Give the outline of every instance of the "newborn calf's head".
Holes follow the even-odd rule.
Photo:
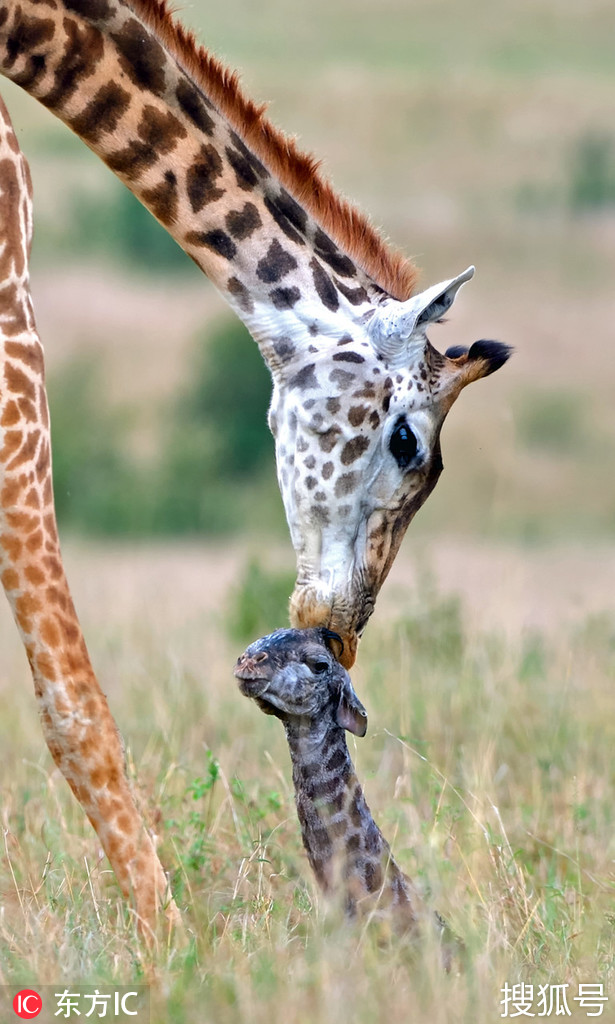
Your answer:
[[[292,720],[315,721],[330,717],[331,723],[364,737],[367,727],[367,714],[355,693],[348,673],[338,661],[343,649],[341,637],[326,628],[303,629],[281,629],[252,643],[237,661],[235,672],[241,693],[254,699],[264,713],[273,714],[289,724]]]

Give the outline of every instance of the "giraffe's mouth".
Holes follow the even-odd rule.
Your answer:
[[[272,676],[272,665],[266,654],[262,652],[252,656],[245,653],[239,657],[235,667],[234,673],[238,681],[240,692],[247,697],[254,698],[262,696],[269,687]]]
[[[251,698],[262,697],[268,688],[268,683],[258,679],[246,679],[240,678],[238,683],[240,692],[245,696]]]
[[[245,659],[244,655],[238,662],[234,673],[237,678],[240,692],[245,696],[253,700],[264,713],[278,717],[282,717],[281,713],[274,704],[269,701],[267,697],[270,681],[260,676],[255,677],[250,674],[254,666],[242,664]]]

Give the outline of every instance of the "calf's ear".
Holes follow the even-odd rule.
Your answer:
[[[336,716],[337,725],[360,737],[364,737],[367,730],[367,712],[355,693],[348,675],[345,671]]]

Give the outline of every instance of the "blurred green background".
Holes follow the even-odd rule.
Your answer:
[[[413,530],[527,543],[611,538],[615,529],[615,474],[609,472],[615,450],[613,326],[615,309],[615,123],[613,116],[615,9],[607,2],[555,0],[509,3],[475,0],[459,6],[450,0],[314,1],[309,6],[287,0],[209,2],[197,0],[180,15],[212,49],[241,70],[248,93],[271,102],[270,116],[325,161],[325,169],[340,190],[357,201],[398,245],[417,257],[426,285],[476,263],[477,277],[463,292],[446,327],[434,327],[431,340],[440,348],[492,336],[515,346],[514,360],[495,377],[471,387],[451,413],[443,438],[446,473]],[[90,152],[48,113],[7,83],[4,90],[34,175],[36,224],[33,283],[39,326],[47,354],[58,511],[63,529],[86,534],[143,536],[286,531],[265,419],[270,384],[255,347],[198,270]]]

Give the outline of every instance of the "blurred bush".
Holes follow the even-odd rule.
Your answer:
[[[268,469],[270,475],[275,459],[273,442],[267,426],[267,412],[271,391],[271,380],[257,347],[239,320],[224,321],[197,344],[188,383],[173,404],[161,442],[161,455],[153,480],[153,530],[158,533],[225,532],[245,526],[242,492],[246,485],[257,483]]]
[[[432,575],[423,572],[420,587],[420,597],[415,606],[397,624],[398,634],[411,650],[413,659],[424,659],[431,663],[436,663],[441,667],[459,669],[465,652],[465,636],[460,598],[457,594],[440,595]]]
[[[283,524],[283,513],[275,482],[273,442],[266,421],[272,383],[256,346],[241,322],[229,319],[197,341],[193,363],[185,387],[161,418],[155,456],[146,463],[136,457],[129,443],[131,423],[124,411],[108,404],[101,365],[91,358],[71,364],[49,381],[54,461],[54,486],[59,523],[78,532],[115,535],[190,534],[215,534],[264,525],[271,529]]]
[[[108,257],[115,263],[119,260],[134,272],[189,274],[193,263],[167,232],[126,188],[116,188],[108,195],[93,195],[85,188],[77,188],[71,196],[67,216],[58,224],[46,223],[37,236],[37,251],[56,259],[59,252],[72,257],[76,254],[97,259]]]
[[[188,384],[176,403],[174,422],[188,449],[189,437],[197,426],[209,434],[210,455],[217,475],[231,479],[257,476],[274,457],[274,444],[267,425],[267,415],[272,389],[271,378],[256,345],[241,322],[233,317],[207,333],[197,346]]]
[[[288,624],[288,602],[294,587],[295,577],[293,573],[281,572],[264,568],[258,560],[251,560],[247,566],[243,578],[232,593],[227,614],[227,628],[230,639],[245,644]]]
[[[569,146],[561,163],[561,174],[553,175],[535,180],[522,180],[517,183],[514,193],[516,208],[523,214],[534,216],[551,216],[567,209],[574,215],[581,215],[604,211],[615,206],[615,140],[610,134],[582,131]]]
[[[599,134],[583,134],[577,141],[573,150],[571,160],[569,194],[570,206],[574,212],[589,212],[602,209],[608,206],[615,206],[615,153],[612,138]]]
[[[145,480],[126,452],[125,439],[128,423],[124,413],[110,407],[104,400],[105,388],[101,386],[104,376],[99,361],[90,357],[70,363],[61,374],[51,378],[48,385],[49,398],[52,415],[53,470],[56,509],[59,522],[75,531],[109,535],[140,532],[140,519],[143,509],[142,493]]]
[[[589,441],[584,405],[579,402],[578,396],[566,392],[541,391],[526,392],[522,402],[518,402],[515,419],[517,434],[522,444],[528,449],[542,452],[553,455],[577,455],[586,447]]]

